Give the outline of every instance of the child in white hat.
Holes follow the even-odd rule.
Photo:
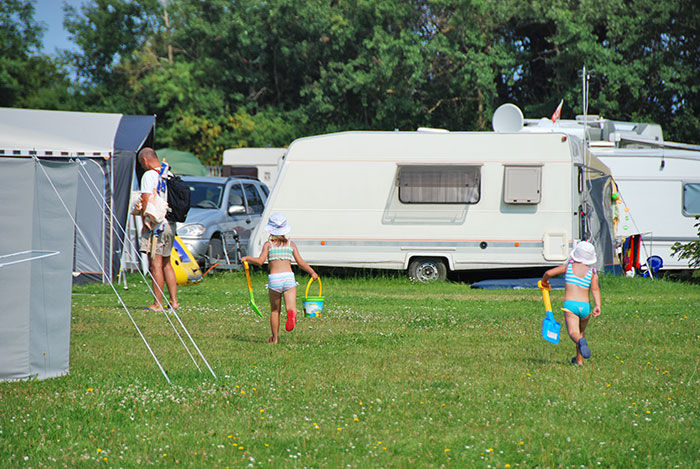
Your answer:
[[[562,274],[565,274],[565,298],[562,310],[564,313],[569,336],[576,345],[576,356],[571,359],[572,363],[576,365],[583,365],[583,359],[590,358],[591,352],[584,334],[591,312],[589,296],[589,291],[593,295],[595,306],[592,312],[592,317],[598,317],[601,313],[601,298],[598,277],[596,270],[590,266],[596,263],[596,254],[594,246],[589,241],[580,241],[573,250],[567,263],[549,270],[543,275],[542,282],[543,287],[549,287],[549,279]]]
[[[319,277],[308,263],[303,260],[294,242],[290,241],[286,236],[291,230],[285,216],[279,213],[273,213],[270,217],[267,224],[264,228],[270,235],[270,239],[264,244],[259,257],[246,256],[242,258],[240,262],[246,262],[260,266],[267,260],[269,269],[269,281],[268,285],[271,310],[270,322],[272,335],[267,341],[275,344],[279,343],[279,327],[281,311],[281,301],[283,295],[287,313],[287,318],[285,327],[287,331],[292,331],[296,323],[296,288],[298,284],[295,280],[292,265],[292,259],[315,280]]]

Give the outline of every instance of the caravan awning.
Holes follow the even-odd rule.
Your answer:
[[[121,114],[103,113],[93,113],[7,108],[0,108],[0,155],[9,156],[21,156],[36,155],[42,157],[102,156],[109,158],[115,150],[124,149],[134,150],[141,147],[154,125],[155,116],[126,116]],[[132,142],[133,136],[138,136],[139,142]]]

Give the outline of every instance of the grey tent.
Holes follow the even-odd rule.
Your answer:
[[[67,374],[69,366],[71,308],[71,267],[73,262],[74,232],[73,218],[75,211],[79,163],[72,161],[38,161],[31,158],[18,158],[2,157],[0,163],[0,289],[0,380],[36,378],[43,379]]]
[[[75,160],[79,163],[76,221],[75,248],[72,268],[77,281],[88,279],[109,282],[118,274],[124,238],[123,228],[126,224],[129,201],[135,174],[137,153],[143,146],[152,146],[155,123],[155,116],[130,116],[119,114],[74,112],[0,108],[0,157],[29,157],[35,155],[42,159]]]

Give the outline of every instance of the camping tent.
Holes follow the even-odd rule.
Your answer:
[[[173,173],[177,175],[200,176],[207,176],[208,172],[206,168],[193,153],[166,148],[156,150],[156,152],[161,162],[164,158],[170,166]]]
[[[130,116],[119,114],[96,113],[0,108],[0,159],[7,157],[27,157],[36,156],[42,159],[75,160],[79,162],[78,191],[76,214],[77,225],[73,263],[73,271],[77,281],[85,279],[98,279],[108,283],[117,273],[119,268],[129,201],[135,170],[137,153],[142,147],[152,145],[155,122],[155,116]]]
[[[33,158],[15,157],[0,158],[0,222],[0,330],[0,381],[35,377],[42,379],[67,374],[69,366],[71,307],[71,269],[73,261],[74,233],[73,217],[75,212],[79,165],[76,161],[61,160],[39,161]]]

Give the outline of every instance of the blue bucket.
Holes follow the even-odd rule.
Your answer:
[[[319,296],[308,297],[308,292],[312,282],[313,282],[313,278],[308,281],[305,296],[303,302],[304,313],[305,317],[315,318],[316,317],[320,317],[323,310],[324,301],[324,297],[322,295],[322,286],[320,278],[318,278],[319,286]]]

